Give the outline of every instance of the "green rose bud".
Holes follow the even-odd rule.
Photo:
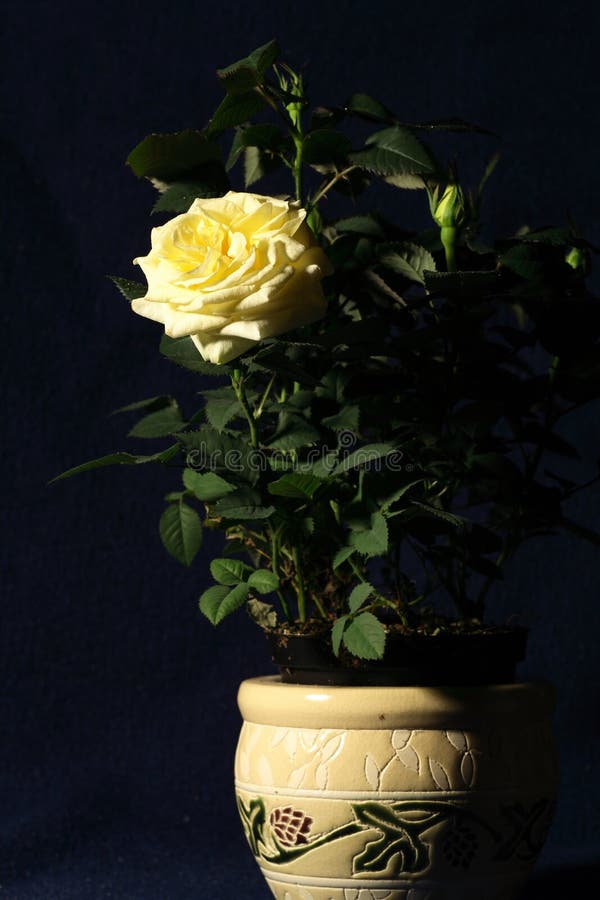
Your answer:
[[[572,247],[565,255],[565,262],[577,273],[581,275],[586,275],[589,270],[589,256],[586,250],[578,247]]]
[[[443,228],[449,227],[454,228],[458,227],[463,224],[465,216],[465,207],[463,191],[459,184],[455,183],[449,183],[445,189],[441,198],[438,203],[438,192],[437,188],[432,198],[431,209],[433,218],[437,225]]]

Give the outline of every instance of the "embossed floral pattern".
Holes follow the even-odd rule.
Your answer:
[[[270,815],[270,824],[280,844],[291,847],[307,844],[313,819],[302,811],[288,806],[274,809]]]

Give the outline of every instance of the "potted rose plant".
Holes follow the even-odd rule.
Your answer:
[[[506,562],[531,538],[567,529],[598,544],[600,538],[568,518],[567,499],[594,479],[576,484],[560,462],[577,454],[561,424],[571,412],[598,398],[600,315],[586,284],[592,250],[574,226],[538,228],[482,241],[480,217],[484,187],[498,159],[494,155],[475,190],[462,186],[456,165],[442,165],[428,143],[439,132],[482,132],[460,120],[408,124],[367,94],[354,94],[344,107],[310,106],[301,76],[281,60],[275,41],[218,73],[226,96],[204,130],[146,137],[128,156],[134,174],[151,180],[160,194],[153,210],[169,217],[152,231],[151,251],[135,260],[148,282],[114,279],[135,312],[165,325],[160,352],[199,377],[202,404],[187,417],[173,397],[154,397],[125,408],[143,414],[129,434],[163,444],[147,455],[117,452],[69,470],[68,475],[106,465],[156,463],[174,468],[174,486],[160,520],[160,537],[172,557],[189,566],[200,550],[204,528],[222,531],[224,552],[209,564],[214,583],[200,597],[200,610],[214,624],[244,608],[266,634],[282,676],[245,681],[238,700],[245,720],[236,758],[237,801],[248,841],[275,896],[283,900],[336,898],[508,898],[515,895],[542,845],[554,803],[555,771],[549,722],[552,700],[549,686],[514,684],[515,669],[525,650],[526,630],[486,620],[486,601]],[[389,185],[388,191],[419,190],[432,216],[425,231],[390,222],[362,200],[373,181]],[[288,169],[294,194],[249,193],[249,188]],[[331,215],[336,204],[348,203],[350,214]],[[245,191],[234,190],[242,166]]]

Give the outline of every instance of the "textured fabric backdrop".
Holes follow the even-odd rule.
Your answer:
[[[216,636],[195,605],[206,576],[202,559],[188,572],[164,554],[156,529],[163,495],[172,486],[168,471],[108,470],[47,488],[46,480],[70,465],[124,446],[125,421],[108,413],[126,402],[170,391],[192,400],[196,384],[157,354],[160,327],[133,316],[104,275],[133,275],[129,260],[147,249],[152,189],[134,178],[123,164],[128,151],[145,133],[203,125],[220,98],[213,71],[277,35],[292,62],[310,64],[310,82],[317,97],[341,103],[349,90],[366,89],[410,120],[458,115],[501,133],[504,160],[492,183],[487,211],[504,228],[546,224],[570,212],[600,245],[598,142],[600,127],[597,63],[600,16],[596,3],[450,2],[275,2],[94,2],[5,0],[2,5],[1,192],[3,427],[0,658],[0,896],[6,900],[62,900],[266,897],[237,823],[230,782],[238,719],[234,693],[241,678],[269,670],[268,657],[243,616],[226,623]],[[514,610],[535,629],[523,677],[551,677],[561,692],[556,721],[561,747],[563,781],[560,805],[543,864],[580,866],[562,876],[568,883],[600,859],[598,675],[598,554],[569,539],[553,539],[525,549],[494,596],[499,617]],[[573,423],[579,441],[596,454],[600,436],[599,416],[590,414]],[[597,491],[573,503],[572,513],[591,526],[600,526]],[[480,144],[471,165],[480,165],[490,145]],[[396,216],[403,216],[404,195],[393,194]]]

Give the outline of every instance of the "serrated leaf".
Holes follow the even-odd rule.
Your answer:
[[[436,170],[437,166],[430,152],[416,136],[413,132],[403,126],[394,126],[371,135],[366,140],[365,148],[350,155],[350,159],[354,164],[380,175],[387,176],[409,174],[433,174]]]
[[[426,288],[431,293],[449,293],[477,297],[496,288],[498,284],[498,274],[494,271],[481,271],[439,272],[424,270],[423,275]]]
[[[176,433],[186,426],[179,409],[176,403],[172,404],[164,408],[151,413],[139,420],[133,428],[128,433],[129,437],[149,439],[165,436]]]
[[[227,616],[234,612],[244,604],[248,596],[249,589],[247,584],[241,583],[230,589],[221,585],[217,585],[207,590],[200,598],[200,607],[202,611],[213,624],[217,625]]]
[[[250,566],[238,560],[225,558],[216,558],[211,561],[210,566],[210,570],[213,577],[219,584],[231,586],[246,581],[247,577],[252,570]]]
[[[187,130],[174,134],[152,134],[143,139],[128,156],[127,162],[138,177],[151,177],[168,181],[176,180],[178,176],[210,161],[220,159],[220,149],[218,144],[210,142],[202,132],[194,130]]]
[[[345,628],[349,620],[349,616],[342,616],[335,621],[332,630],[332,647],[336,656],[339,656],[339,652]]]
[[[386,553],[389,546],[389,536],[387,523],[384,517],[380,512],[376,512],[371,517],[371,526],[369,529],[351,532],[349,539],[349,543],[353,547],[361,554],[368,557],[378,556]]]
[[[231,368],[227,365],[218,365],[205,361],[192,341],[190,337],[172,338],[163,334],[160,345],[160,352],[166,357],[177,364],[189,370],[202,374],[220,376],[226,375]]]
[[[244,155],[244,181],[247,188],[265,176],[274,172],[281,164],[281,159],[266,152],[257,147],[252,146],[245,148]]]
[[[274,511],[274,506],[260,506],[260,496],[257,492],[247,488],[240,488],[217,502],[213,511],[216,516],[241,521],[268,518]]]
[[[229,190],[230,184],[222,164],[216,161],[213,165],[202,165],[202,173],[195,173],[194,180],[178,181],[170,184],[157,200],[153,208],[152,212],[169,212],[180,213],[187,212],[195,199],[200,198],[213,198],[222,196]]]
[[[283,413],[280,417],[280,421],[276,432],[272,439],[268,442],[268,446],[274,449],[285,451],[297,449],[314,443],[319,440],[320,436],[319,432],[313,426],[300,416],[296,416]]]
[[[263,595],[271,593],[279,589],[280,583],[276,575],[270,569],[259,569],[252,572],[247,581],[248,585],[254,590]]]
[[[200,548],[202,541],[202,524],[196,511],[182,501],[168,506],[161,517],[159,528],[161,539],[168,552],[183,565],[189,566]]]
[[[352,591],[348,599],[349,608],[352,613],[356,612],[370,596],[374,593],[374,589],[372,585],[368,583],[360,583]]]
[[[110,279],[115,285],[124,297],[130,302],[136,299],[144,297],[147,292],[147,286],[131,280],[116,276],[109,276]]]
[[[343,547],[338,550],[335,555],[332,563],[334,570],[338,568],[348,559],[356,552],[356,547]]]
[[[430,252],[423,247],[416,244],[408,242],[404,244],[383,245],[378,253],[378,260],[380,265],[410,280],[421,284],[425,284],[424,271],[435,272],[436,266],[434,259]]]
[[[237,415],[242,413],[242,408],[239,400],[231,387],[224,387],[215,389],[211,391],[203,391],[202,395],[206,402],[204,410],[207,420],[217,431],[222,432],[230,421]]]
[[[228,129],[248,122],[264,108],[266,102],[262,96],[253,89],[244,93],[233,95],[227,95],[217,109],[206,129],[211,136],[215,136]]]
[[[340,132],[331,129],[321,128],[305,136],[303,143],[303,161],[310,165],[342,168],[352,148],[351,142],[347,136]]]
[[[369,215],[359,216],[350,217],[338,220],[335,224],[336,231],[340,234],[359,234],[370,237],[381,238],[385,237],[385,232],[382,226],[377,219]]]
[[[358,467],[376,463],[392,453],[395,449],[391,444],[371,444],[361,447],[349,454],[337,465],[332,474],[336,476]]]
[[[274,64],[279,55],[279,46],[277,40],[271,40],[250,53],[247,57],[225,67],[217,70],[217,76],[228,93],[238,93],[243,92],[259,84],[268,68]]]
[[[231,493],[237,488],[215,473],[211,472],[201,473],[189,468],[185,468],[183,475],[183,481],[186,489],[192,493],[198,500],[209,503],[214,502]]]
[[[212,624],[216,624],[215,619],[219,609],[223,601],[229,592],[229,588],[222,585],[215,585],[204,591],[199,600],[199,606],[201,611],[209,620]]]
[[[118,408],[112,412],[114,414],[145,409],[150,411],[154,411],[162,409],[174,403],[174,399],[169,395],[159,395],[134,402]]]
[[[350,99],[346,107],[349,112],[371,121],[391,123],[395,121],[396,117],[389,109],[366,93],[354,93]]]
[[[310,474],[293,473],[289,473],[268,485],[268,492],[274,495],[304,500],[311,499],[324,482],[320,479]]]
[[[322,424],[335,431],[347,431],[356,432],[359,430],[360,416],[360,408],[356,405],[347,405],[337,413],[331,416],[326,417],[322,419]]]
[[[175,456],[179,451],[178,445],[173,445],[165,450],[149,455],[136,455],[124,452],[119,452],[106,455],[86,462],[78,465],[66,471],[51,479],[50,484],[54,483],[84,472],[114,465],[138,465],[152,462],[165,463]]]
[[[344,631],[342,638],[345,646],[353,655],[363,659],[381,659],[384,653],[386,637],[385,627],[371,612],[365,612],[352,619]]]
[[[411,508],[418,508],[430,516],[440,519],[456,527],[463,527],[466,521],[464,518],[431,505],[417,501],[412,501]]]

